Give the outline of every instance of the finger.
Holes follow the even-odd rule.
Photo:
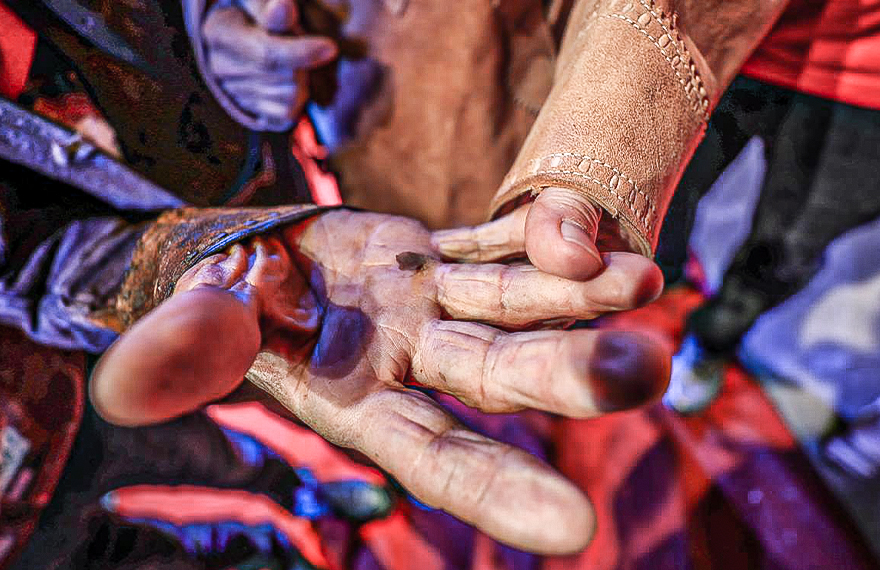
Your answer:
[[[285,83],[275,84],[264,83],[247,79],[239,78],[232,80],[223,81],[220,86],[241,105],[247,108],[257,105],[258,100],[277,104],[289,110],[296,106],[300,98],[300,91],[296,83],[289,81]]]
[[[255,23],[265,30],[272,33],[294,32],[298,21],[298,11],[294,0],[238,0],[242,8],[252,19]]]
[[[662,345],[641,334],[602,330],[546,331],[509,334],[475,323],[435,320],[423,326],[412,366],[413,377],[425,386],[449,393],[468,405],[489,413],[508,413],[527,408],[537,409],[576,418],[587,418],[640,406],[661,398],[669,379],[670,357]]]
[[[442,256],[452,260],[475,263],[482,263],[498,261],[514,257],[525,256],[525,223],[530,205],[525,205],[497,220],[477,226],[438,231],[432,234],[432,244]]]
[[[425,504],[441,509],[477,527],[496,539],[517,548],[542,554],[570,554],[583,549],[593,533],[594,517],[591,506],[579,490],[546,464],[520,449],[488,439],[465,428],[430,398],[418,392],[382,391],[372,395],[361,403],[355,414],[358,427],[350,443],[397,479],[408,491]]]
[[[275,72],[314,68],[329,62],[335,58],[338,51],[334,42],[330,38],[315,36],[283,36],[273,35],[249,23],[246,16],[239,10],[232,8],[214,10],[205,22],[204,32],[205,38],[210,50],[209,61],[214,52],[220,52],[239,62],[245,76],[257,72]]]
[[[272,81],[267,78],[237,77],[222,81],[221,86],[227,91],[236,95],[273,100],[280,102],[295,100],[298,93],[298,84],[291,78],[285,78],[284,80]]]
[[[535,266],[548,273],[574,280],[587,280],[602,269],[602,260],[595,243],[601,211],[586,198],[571,190],[560,188],[547,188],[539,195],[531,206],[525,225],[525,244],[529,259]]]
[[[270,393],[302,420],[331,442],[360,451],[393,476],[422,502],[441,509],[477,527],[499,540],[525,550],[549,554],[573,553],[584,547],[593,531],[594,519],[591,507],[579,490],[544,463],[523,451],[485,438],[465,429],[449,414],[426,395],[414,391],[385,389],[365,395],[341,409],[335,401],[339,395],[320,393],[320,384],[309,382],[303,371],[281,356],[265,351],[259,354],[247,376],[253,383]]]
[[[296,84],[267,85],[239,79],[234,81],[225,81],[221,85],[225,92],[229,94],[240,107],[256,115],[265,117],[275,121],[289,120],[297,115],[305,103],[304,97],[305,93],[300,91]]]
[[[632,309],[655,299],[662,292],[663,280],[662,273],[654,263],[640,255],[620,252],[605,254],[606,265],[602,272],[589,281],[572,281],[548,274],[528,265],[514,266],[495,264],[474,265],[462,264],[440,264],[434,268],[437,287],[437,301],[453,319],[480,321],[501,326],[519,328],[539,322],[564,318],[577,319],[590,319],[607,312]]]
[[[138,322],[102,356],[90,379],[90,396],[99,414],[107,420],[118,425],[133,426],[162,422],[195,410],[232,392],[240,383],[259,350],[261,339],[256,309],[242,302],[235,294],[212,287],[202,287],[174,296]]]
[[[220,78],[246,78],[271,83],[278,83],[296,77],[298,71],[305,71],[322,65],[335,58],[335,51],[328,51],[323,37],[301,37],[280,39],[274,38],[266,41],[267,45],[262,48],[266,53],[258,54],[243,50],[235,51],[223,48],[212,49],[208,54],[208,66],[212,73]],[[304,42],[302,46],[292,46],[296,49],[287,49],[290,42]]]
[[[222,82],[233,81],[244,83],[249,82],[254,84],[279,85],[293,82],[297,83],[300,79],[307,77],[307,72],[303,70],[292,70],[286,69],[271,71],[267,71],[259,67],[257,63],[241,59],[240,54],[234,54],[218,50],[214,50],[208,54],[208,64],[212,74]]]

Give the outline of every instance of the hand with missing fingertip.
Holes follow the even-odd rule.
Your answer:
[[[201,29],[206,52],[207,70],[220,87],[240,108],[257,117],[265,124],[265,130],[285,130],[291,127],[295,118],[301,113],[308,98],[308,71],[332,61],[337,55],[337,45],[328,37],[301,35],[296,0],[233,0],[216,4],[208,13]]]
[[[657,400],[668,382],[669,360],[661,345],[639,334],[600,330],[533,330],[539,324],[562,319],[582,319],[638,306],[658,295],[662,284],[654,265],[641,257],[615,253],[604,255],[602,272],[586,283],[564,279],[526,265],[444,263],[431,233],[416,221],[393,216],[337,210],[268,236],[254,238],[196,264],[178,280],[173,296],[139,321],[104,355],[93,375],[89,391],[96,408],[106,419],[126,426],[155,423],[193,411],[240,388],[244,376],[331,442],[360,451],[398,480],[420,501],[448,512],[517,548],[548,554],[572,553],[585,547],[593,531],[594,517],[584,494],[553,469],[526,452],[475,433],[461,424],[432,398],[406,383],[453,395],[468,406],[494,414],[531,408],[583,419]]]

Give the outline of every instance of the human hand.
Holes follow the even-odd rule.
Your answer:
[[[652,264],[637,256],[608,254],[601,274],[587,282],[566,281],[528,266],[443,264],[427,230],[414,220],[375,214],[334,211],[272,237],[256,238],[197,264],[178,281],[174,295],[130,329],[102,358],[89,387],[98,412],[115,423],[138,425],[160,421],[194,410],[237,389],[244,374],[317,432],[334,443],[360,451],[400,481],[418,500],[445,510],[506,543],[540,553],[572,553],[584,547],[593,530],[593,514],[586,499],[575,486],[531,455],[469,431],[426,394],[405,384],[409,378],[428,388],[451,394],[468,405],[489,412],[510,412],[529,407],[584,418],[638,406],[660,396],[668,378],[669,363],[664,351],[642,335],[596,330],[512,332],[563,318],[590,318],[605,312],[635,307],[656,297],[662,284]]]
[[[449,260],[483,263],[526,256],[533,265],[546,273],[577,281],[583,281],[597,276],[604,267],[603,252],[629,249],[623,244],[609,236],[598,235],[603,210],[578,192],[569,189],[551,187],[543,190],[531,203],[523,205],[495,221],[480,225],[436,232],[433,239],[434,246]],[[620,252],[614,255],[632,257],[630,263],[635,272],[652,271],[647,267],[653,263],[637,254]],[[660,278],[659,269],[655,274]]]
[[[317,36],[293,35],[301,33],[295,0],[236,0],[219,3],[210,10],[204,22],[202,32],[206,49],[207,67],[225,93],[241,108],[263,119],[270,130],[285,130],[301,112],[308,97],[308,71],[332,61],[337,55],[337,47],[331,39]]]

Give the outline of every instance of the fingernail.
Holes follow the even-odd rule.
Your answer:
[[[565,240],[585,247],[589,247],[588,236],[585,228],[578,223],[568,219],[563,219],[561,223],[561,234]]]
[[[581,224],[569,219],[563,219],[560,229],[563,240],[576,244],[592,253],[594,249],[593,242],[585,228]]]

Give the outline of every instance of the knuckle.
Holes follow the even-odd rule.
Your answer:
[[[503,337],[499,337],[489,344],[484,353],[480,376],[475,390],[473,390],[471,396],[476,406],[487,412],[500,412],[507,409],[507,393],[503,390],[498,390],[498,384],[504,376],[498,372],[501,367],[506,350],[506,344]]]
[[[223,40],[227,37],[231,30],[240,27],[240,21],[241,13],[238,8],[230,7],[219,7],[209,11],[202,26],[202,33],[206,40],[210,40],[214,42],[218,42]]]

